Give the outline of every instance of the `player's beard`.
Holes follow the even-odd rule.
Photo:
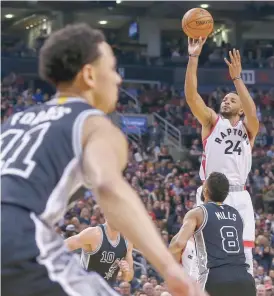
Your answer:
[[[238,115],[239,112],[235,110],[227,111],[221,111],[220,109],[220,112],[221,116],[227,119],[230,119]]]

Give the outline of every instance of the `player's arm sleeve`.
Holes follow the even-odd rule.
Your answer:
[[[185,248],[189,239],[192,237],[197,227],[198,219],[197,221],[198,208],[188,212],[185,216],[182,227],[181,228],[179,232],[175,235],[171,241],[169,248],[170,252],[177,258],[179,252],[181,255],[181,253]]]
[[[185,81],[185,86],[184,88],[186,100],[193,114],[198,120],[202,126],[207,127],[214,125],[217,119],[217,115],[214,110],[206,106],[201,96],[199,95],[197,87],[197,74],[198,62],[198,58],[189,58],[186,72]]]
[[[248,131],[248,132],[252,138],[255,138],[258,132],[259,128],[259,121],[257,116],[257,112],[255,104],[252,98],[249,93],[249,92],[241,78],[234,81],[234,83],[235,87],[240,98],[245,117],[244,123]]]
[[[87,228],[78,234],[68,238],[65,240],[65,244],[67,248],[71,251],[74,251],[78,249],[82,248],[86,245],[92,245],[93,237],[95,233],[94,232],[94,228]]]
[[[89,131],[88,135],[83,138],[83,156],[82,160],[83,174],[86,178],[86,182],[92,189],[108,220],[118,229],[141,251],[164,278],[168,269],[175,265],[175,261],[165,246],[153,223],[148,215],[142,202],[135,192],[123,177],[122,172],[125,168],[128,158],[128,146],[125,137],[120,130],[113,125],[107,118],[91,116],[86,122],[84,134]],[[144,239],[149,236],[150,240]],[[157,247],[157,252],[154,251]]]

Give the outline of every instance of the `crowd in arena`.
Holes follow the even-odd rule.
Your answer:
[[[145,50],[141,48],[129,49],[119,42],[115,32],[109,31],[105,31],[106,36],[108,41],[111,45],[120,64],[131,64],[151,66],[171,66],[186,65],[188,58],[187,43],[185,38],[173,38],[168,35],[163,37],[161,44],[161,50],[162,54],[160,58],[154,58],[148,57]],[[274,68],[274,43],[270,40],[267,42],[262,42],[255,40],[249,40],[242,44],[241,48],[242,56],[242,61],[244,69],[253,68]],[[29,58],[36,57],[43,43],[49,35],[42,29],[40,34],[37,38],[34,47],[31,48],[19,38],[13,37],[9,35],[2,36],[2,46],[1,53],[3,57],[27,57]],[[200,64],[204,67],[223,67],[223,58],[228,55],[228,51],[233,48],[233,44],[224,41],[220,44],[216,42],[211,38],[207,42],[200,57]]]
[[[134,96],[138,96],[140,104],[138,105],[122,96],[117,108],[121,112],[136,113],[140,112],[145,113],[156,112],[181,130],[183,145],[189,149],[188,157],[175,162],[167,147],[162,145],[163,141],[163,136],[156,121],[139,142],[131,142],[129,163],[124,176],[138,193],[167,246],[172,237],[180,229],[185,213],[194,207],[196,190],[200,184],[199,171],[200,158],[202,154],[202,148],[200,136],[200,125],[190,112],[184,99],[183,93],[166,86],[158,87],[127,85],[126,90]],[[256,139],[255,146],[253,150],[253,165],[247,183],[247,188],[251,194],[255,211],[256,223],[256,246],[254,250],[254,273],[259,295],[274,295],[274,271],[274,162],[274,89],[267,91],[262,91],[258,89],[249,89],[257,107],[257,114],[260,121],[260,132]],[[3,78],[2,83],[1,122],[5,121],[12,114],[23,110],[34,104],[39,104],[49,100],[49,95],[42,90],[27,88],[24,80],[18,75],[11,73]],[[105,222],[104,214],[91,191],[85,190],[83,194],[67,213],[64,218],[56,227],[56,231],[66,238],[75,234],[90,226],[94,226]],[[125,296],[135,295],[160,296],[168,295],[165,284],[155,271],[139,252],[135,250],[134,254],[135,268],[135,277],[131,283],[123,282],[118,275],[115,289]],[[220,101],[227,89],[219,88],[210,94],[202,96],[208,105],[217,111]]]

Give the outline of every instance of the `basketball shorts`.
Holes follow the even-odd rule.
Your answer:
[[[245,191],[229,192],[229,193],[224,203],[229,205],[233,207],[238,211],[241,216],[243,220],[244,227],[243,234],[243,238],[245,247],[249,247],[252,248],[254,247],[255,235],[255,223],[254,212],[252,203],[250,195],[248,191],[244,190]],[[196,202],[197,206],[201,204],[202,204],[201,198],[202,186],[200,186],[197,191],[196,196]]]
[[[255,282],[252,276],[247,272],[245,268],[216,268],[211,270],[210,269],[205,285],[205,289],[210,296],[256,296],[256,291]]]
[[[83,270],[79,263],[78,255],[70,253],[66,248],[62,238],[50,227],[49,227],[34,214],[22,208],[12,205],[6,204],[2,204],[1,213],[1,246],[2,252],[1,269],[2,295],[9,296],[64,296],[69,295],[73,296],[118,295],[97,273],[89,273]]]
[[[184,251],[181,256],[181,261],[183,268],[187,274],[193,278],[195,280],[197,280],[198,274],[198,270],[196,252],[195,245],[193,241],[189,240]]]

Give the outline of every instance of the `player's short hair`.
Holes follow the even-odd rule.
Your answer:
[[[41,78],[55,85],[62,82],[68,82],[72,81],[83,67],[86,64],[94,62],[100,55],[98,47],[99,44],[105,41],[105,38],[102,32],[91,28],[88,24],[80,23],[79,24],[69,25],[51,34],[45,42],[40,51],[39,58],[39,74]]]
[[[209,197],[211,201],[216,202],[224,202],[229,192],[229,182],[227,178],[224,174],[218,172],[215,172],[211,173],[206,182]]]
[[[235,94],[239,96],[239,95],[236,90],[231,91],[228,93],[232,93]]]

